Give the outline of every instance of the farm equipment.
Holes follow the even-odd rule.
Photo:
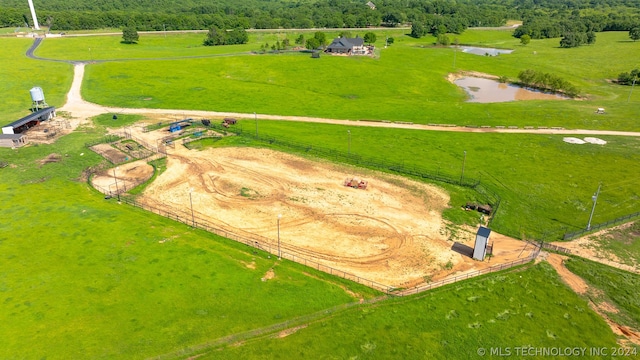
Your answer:
[[[224,118],[223,120],[223,124],[224,126],[226,123],[227,126],[224,127],[228,127],[228,125],[234,125],[237,123],[237,119],[233,118]]]
[[[488,215],[492,215],[491,214],[493,210],[490,204],[488,204],[484,205],[475,203],[472,203],[468,202],[465,206],[465,210],[476,210],[481,213]]]
[[[361,189],[365,190],[367,188],[368,182],[364,180],[362,180],[355,178],[346,178],[344,182],[343,186],[351,187],[357,189]]]

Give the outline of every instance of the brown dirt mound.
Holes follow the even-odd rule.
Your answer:
[[[43,159],[36,161],[42,166],[49,163],[55,163],[61,161],[62,157],[61,155],[54,153],[52,153]]]

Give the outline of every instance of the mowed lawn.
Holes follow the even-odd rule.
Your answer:
[[[204,47],[200,44],[204,34],[143,36],[138,45],[122,45],[118,36],[52,39],[44,42],[37,55],[56,58],[69,58],[73,54],[80,59],[132,59],[136,60],[93,64],[87,68],[84,95],[89,101],[112,106],[210,110],[273,114],[314,116],[353,120],[364,119],[383,119],[421,123],[445,123],[462,125],[553,126],[572,128],[638,130],[640,126],[634,120],[640,113],[637,104],[640,94],[631,94],[630,87],[612,84],[610,80],[636,67],[635,59],[640,55],[640,45],[629,40],[626,32],[599,33],[596,44],[573,49],[559,49],[558,39],[536,40],[524,47],[506,31],[469,30],[457,37],[459,42],[515,49],[515,53],[493,57],[472,55],[446,47],[433,47],[433,37],[414,39],[402,34],[393,34],[397,40],[391,47],[380,49],[380,58],[322,56],[318,59],[311,59],[308,53],[248,55],[247,50],[258,50],[261,43],[272,43],[284,34],[252,34],[250,44],[236,46]],[[465,103],[466,93],[446,80],[447,73],[458,71],[477,71],[515,79],[520,71],[526,69],[555,74],[580,88],[583,99],[562,101],[523,101],[488,104]],[[605,116],[594,114],[598,106],[608,109]],[[167,60],[186,56],[206,56],[197,58]],[[379,34],[378,46],[383,48],[383,34]],[[616,54],[616,61],[610,61],[610,54]],[[140,60],[155,57],[166,60]],[[290,40],[297,34],[286,35]]]
[[[0,148],[0,158],[12,164],[0,170],[0,200],[5,205],[0,210],[0,292],[0,335],[2,342],[0,358],[57,359],[100,358],[136,359],[160,354],[228,335],[282,322],[291,318],[359,300],[347,290],[369,299],[377,292],[295,264],[282,263],[262,252],[253,252],[245,246],[129,206],[105,199],[80,178],[83,169],[100,161],[97,155],[84,147],[85,141],[100,135],[105,127],[94,127],[66,136],[53,145],[33,146],[16,150]],[[60,161],[41,165],[40,160],[53,153],[61,155]],[[271,268],[276,278],[266,281],[261,280]]]

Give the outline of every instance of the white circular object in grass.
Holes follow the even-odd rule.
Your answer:
[[[578,138],[570,137],[566,137],[562,139],[564,140],[562,141],[572,144],[584,144],[587,143],[583,140]]]
[[[589,143],[601,145],[605,145],[607,142],[604,140],[598,138],[590,137],[586,137],[585,136],[584,141]]]

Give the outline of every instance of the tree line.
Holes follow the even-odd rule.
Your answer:
[[[294,2],[259,0],[189,0],[185,1],[169,0],[141,0],[137,1],[115,0],[109,1],[87,0],[48,0],[38,5],[39,22],[48,26],[54,31],[108,28],[121,28],[133,20],[141,31],[165,30],[209,29],[213,26],[229,29],[240,27],[261,29],[272,28],[361,28],[369,26],[394,26],[416,22],[439,21],[440,16],[449,28],[460,31],[469,26],[500,26],[508,17],[508,7],[504,5],[479,5],[469,0],[454,3],[448,0],[375,0],[375,9],[368,6],[364,0],[305,0]],[[32,23],[26,2],[19,0],[4,0],[0,6],[0,27],[22,26]]]
[[[514,36],[528,35],[532,39],[560,37],[567,33],[584,34],[592,32],[615,30],[628,31],[640,25],[640,7],[635,0],[390,0],[371,0],[375,7],[370,7],[365,0],[301,0],[297,1],[243,0],[49,0],[36,3],[40,23],[50,27],[51,31],[84,30],[106,28],[123,28],[133,22],[139,31],[184,30],[198,29],[205,30],[215,27],[220,29],[311,28],[362,28],[370,26],[385,26],[412,25],[412,35],[418,38],[427,34],[460,33],[469,27],[492,27],[504,25],[507,19],[523,20],[523,25],[514,31]],[[24,0],[2,0],[0,7],[0,27],[21,27],[32,23],[28,7]]]

